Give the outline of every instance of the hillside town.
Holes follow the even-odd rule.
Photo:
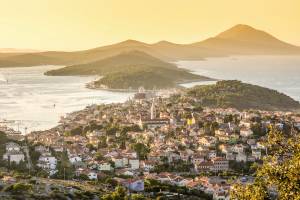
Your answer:
[[[59,125],[47,131],[32,132],[24,136],[14,132],[6,132],[4,127],[1,131],[6,133],[9,142],[5,143],[5,148],[1,159],[6,162],[8,167],[18,169],[18,165],[22,165],[27,169],[37,172],[36,176],[51,179],[88,181],[101,181],[106,180],[105,187],[111,191],[115,185],[121,185],[130,192],[141,193],[151,198],[154,194],[146,186],[146,182],[150,180],[160,183],[199,192],[212,199],[219,200],[230,199],[230,189],[235,182],[246,184],[253,181],[254,166],[262,164],[262,160],[268,153],[265,144],[267,133],[273,128],[289,133],[294,132],[299,134],[300,126],[300,116],[291,112],[282,112],[251,110],[241,111],[231,108],[226,109],[216,108],[203,108],[198,100],[183,94],[155,94],[141,90],[124,103],[93,105],[87,107],[83,110],[71,113],[61,118]],[[181,194],[177,191],[164,191],[167,195],[177,197]],[[3,176],[1,183],[6,183]]]

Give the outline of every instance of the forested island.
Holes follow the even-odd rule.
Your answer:
[[[93,88],[110,89],[136,89],[142,86],[146,89],[165,89],[178,87],[178,83],[193,81],[208,81],[214,79],[190,73],[188,70],[178,68],[176,65],[166,62],[140,51],[128,51],[105,59],[90,63],[70,66],[59,69],[46,72],[45,75],[61,76],[94,75],[102,76],[103,77],[91,84]]]
[[[214,107],[228,108],[232,107],[240,110],[247,109],[275,110],[295,110],[300,109],[300,106],[299,102],[286,95],[275,90],[270,89],[255,85],[244,83],[240,81],[234,80],[227,80],[225,81],[219,81],[214,85],[208,85],[196,86],[192,88],[187,91],[188,96],[200,99],[203,106]]]

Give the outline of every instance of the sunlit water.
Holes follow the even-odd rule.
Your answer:
[[[84,77],[44,76],[43,73],[48,70],[58,68],[57,66],[45,66],[41,67],[19,68],[5,68],[0,69],[0,119],[15,120],[15,123],[8,123],[9,126],[24,132],[26,126],[27,127],[27,131],[48,129],[56,125],[62,115],[70,112],[82,109],[88,105],[96,103],[101,103],[122,102],[128,99],[133,94],[129,93],[121,93],[97,90],[92,90],[85,88],[85,84],[95,79],[95,77]]]
[[[300,56],[240,56],[236,57],[212,58],[202,61],[185,61],[175,62],[179,66],[190,70],[194,73],[218,79],[222,79],[226,80],[235,79],[241,80],[245,82],[262,86],[277,90],[286,94],[299,101],[300,101]],[[199,84],[197,83],[182,84],[189,87]]]
[[[48,70],[59,68],[56,66],[45,66],[41,67],[19,68],[0,68],[0,119],[15,120],[15,123],[7,124],[23,132],[26,126],[28,132],[34,130],[42,130],[50,128],[57,124],[61,116],[74,111],[82,109],[88,105],[96,103],[100,103],[123,102],[133,95],[132,93],[122,93],[97,90],[92,90],[85,88],[85,84],[95,79],[95,77],[64,77],[44,76],[43,73]],[[287,94],[295,99],[300,100],[300,57],[290,56],[275,57],[275,56],[255,56],[250,57],[209,58],[205,61],[182,61],[175,63],[182,67],[187,68],[195,73],[219,79],[236,79],[278,90]],[[182,86],[191,87],[199,83],[187,83]],[[209,84],[215,82],[206,82],[200,84]]]

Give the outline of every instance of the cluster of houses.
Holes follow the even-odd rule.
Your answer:
[[[264,143],[268,129],[272,126],[282,130],[299,131],[300,117],[294,113],[263,111],[239,111],[235,109],[205,108],[199,108],[198,103],[195,99],[186,98],[175,101],[171,98],[153,97],[153,95],[148,96],[140,91],[134,98],[122,103],[103,105],[92,105],[83,110],[71,113],[62,118],[58,126],[50,130],[39,132],[33,132],[27,135],[28,140],[38,145],[34,149],[41,154],[37,166],[48,171],[50,176],[57,173],[57,164],[60,158],[56,158],[51,152],[66,152],[70,163],[75,167],[76,175],[85,174],[90,179],[98,179],[105,172],[113,172],[116,176],[135,177],[137,181],[141,181],[140,177],[149,178],[182,186],[198,188],[214,195],[214,199],[227,199],[230,186],[225,180],[218,181],[209,177],[193,179],[187,179],[180,176],[181,171],[172,171],[158,172],[157,169],[164,165],[173,166],[171,165],[189,164],[190,168],[181,173],[188,172],[195,174],[202,173],[214,174],[232,170],[229,163],[236,162],[259,162],[267,152]],[[9,158],[17,163],[24,159],[21,149],[9,142],[6,149],[5,159]],[[132,148],[132,143],[144,145],[148,150],[143,158],[138,152]],[[120,130],[125,127],[132,127],[124,133]],[[127,179],[121,180],[117,179],[127,185]],[[111,125],[117,127],[113,132]]]
[[[50,176],[55,174],[56,172],[57,174],[57,158],[54,156],[52,154],[49,147],[48,147],[41,145],[37,145],[39,146],[35,146],[35,151],[40,153],[40,156],[37,163],[37,166],[43,169],[48,172]]]
[[[193,178],[187,178],[169,173],[163,172],[165,173],[147,175],[145,178],[147,179],[151,179],[156,180],[162,183],[166,183],[168,184],[180,186],[184,186],[190,189],[200,190],[205,192],[207,194],[213,195],[213,199],[218,200],[226,200],[230,199],[229,191],[230,191],[231,184],[225,179],[218,176],[201,176]],[[251,180],[249,179],[249,181],[253,181]],[[244,180],[240,180],[238,181],[242,181]],[[245,177],[242,178],[245,179]]]
[[[17,131],[12,128],[8,127],[7,125],[15,121],[9,121],[3,120],[5,121],[0,121],[0,132],[2,132],[6,133],[7,137],[12,140],[22,141],[25,138],[24,135],[22,135],[20,131]]]

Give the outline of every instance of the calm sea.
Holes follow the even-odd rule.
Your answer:
[[[132,93],[122,93],[97,90],[92,90],[85,88],[85,84],[95,79],[95,77],[61,77],[44,76],[43,73],[51,69],[60,68],[56,66],[44,66],[42,67],[18,68],[5,68],[0,69],[0,119],[14,120],[15,122],[8,125],[23,132],[27,126],[28,131],[48,129],[56,125],[61,117],[67,113],[82,109],[88,105],[96,103],[102,103],[123,102],[133,95]],[[253,56],[251,57],[238,57],[216,58],[210,58],[204,61],[182,61],[175,63],[180,66],[190,70],[194,73],[208,76],[219,79],[236,79],[278,90],[300,101],[300,57],[290,56]],[[190,83],[182,85],[189,87],[202,83]]]
[[[300,101],[300,56],[239,56],[237,57],[215,58],[209,58],[203,61],[185,61],[175,62],[179,66],[190,70],[194,73],[218,79],[228,80],[237,79],[245,82],[254,84],[277,90],[284,93],[297,100]],[[183,84],[184,86],[189,87],[199,84],[198,82],[193,83]]]
[[[58,77],[50,76],[44,76],[43,73],[51,69],[60,68],[56,66],[42,66],[44,67],[10,68],[4,68],[0,69],[0,119],[15,120],[15,123],[8,123],[9,126],[24,132],[26,126],[28,131],[37,130],[42,130],[50,128],[56,125],[60,118],[67,113],[85,108],[88,105],[99,103],[103,103],[122,102],[128,99],[132,94],[128,93],[120,93],[96,90],[92,90],[85,88],[85,84],[95,79],[97,77],[66,77],[62,76]]]

